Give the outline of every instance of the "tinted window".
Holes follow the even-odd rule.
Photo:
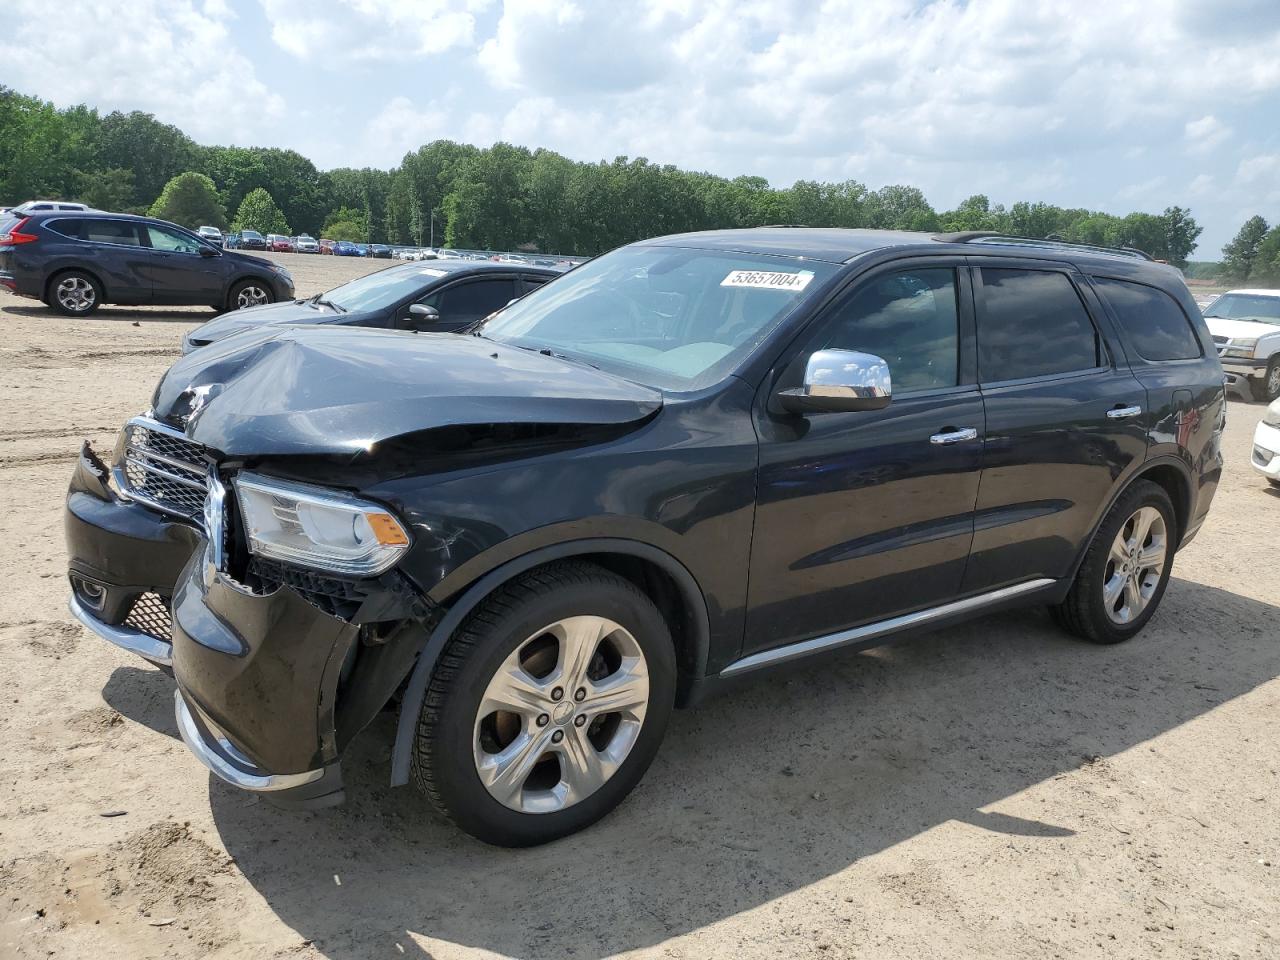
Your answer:
[[[1086,370],[1100,366],[1100,347],[1097,335],[1072,282],[1065,274],[1047,271],[985,268],[981,269],[984,309],[979,317],[978,334],[980,377],[986,383]]]
[[[59,218],[45,223],[45,228],[64,236],[73,239],[82,239],[82,220],[67,218]]]
[[[504,306],[516,296],[512,279],[494,279],[465,282],[435,293],[425,301],[436,308],[444,321],[455,321],[479,319]]]
[[[83,223],[83,239],[88,241],[136,246],[140,244],[136,226],[133,222],[98,219],[85,219]]]
[[[1196,358],[1202,355],[1200,346],[1188,319],[1177,303],[1167,294],[1153,287],[1114,279],[1094,278],[1095,284],[1121,321],[1130,342],[1140,356],[1148,361],[1159,361]]]
[[[936,267],[878,277],[856,291],[852,298],[837,308],[833,320],[806,353],[825,348],[852,350],[873,354],[887,361],[895,393],[957,385],[959,339],[956,283],[953,269]]]

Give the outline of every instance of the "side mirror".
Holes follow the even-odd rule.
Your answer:
[[[440,321],[440,313],[433,307],[425,304],[417,303],[409,305],[408,314],[423,323],[430,323]]]
[[[200,257],[216,257],[220,255],[218,251],[206,245],[202,245],[198,248]]]
[[[892,393],[890,372],[887,362],[879,356],[856,351],[826,349],[817,351],[807,358],[803,386],[779,392],[778,398],[784,409],[792,413],[864,411],[882,409],[890,403]]]

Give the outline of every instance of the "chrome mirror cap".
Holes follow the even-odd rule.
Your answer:
[[[825,349],[814,352],[807,360],[802,387],[782,391],[777,395],[783,407],[793,413],[829,411],[856,411],[881,409],[889,404],[892,395],[891,378],[888,363],[882,358],[873,354],[837,349]]]

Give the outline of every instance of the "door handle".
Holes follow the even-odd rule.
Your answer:
[[[967,427],[956,429],[950,429],[931,436],[930,443],[936,445],[949,445],[965,441],[977,440],[978,436],[977,428]]]
[[[1111,419],[1115,420],[1131,418],[1141,415],[1144,409],[1139,405],[1132,405],[1128,406],[1117,407],[1107,411],[1106,416]]]

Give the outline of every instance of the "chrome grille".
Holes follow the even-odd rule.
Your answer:
[[[172,623],[170,610],[167,602],[155,592],[147,592],[138,596],[123,624],[156,639],[168,642],[172,642]]]
[[[125,428],[125,438],[118,476],[125,492],[134,498],[163,511],[187,518],[198,519],[202,514],[207,491],[207,464],[202,447],[171,428],[157,422],[139,418],[129,422]]]

